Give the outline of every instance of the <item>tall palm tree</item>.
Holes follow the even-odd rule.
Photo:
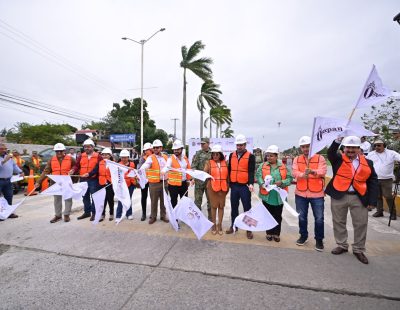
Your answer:
[[[229,125],[228,127],[221,131],[221,137],[226,138],[230,138],[234,137],[234,132]]]
[[[221,91],[219,88],[220,84],[216,84],[211,80],[207,80],[202,84],[201,88],[201,92],[198,97],[197,102],[197,106],[200,112],[200,138],[203,138],[203,117],[205,109],[205,103],[207,103],[210,108],[217,106],[222,104],[222,100],[218,96],[223,93]]]
[[[204,125],[207,129],[207,124],[209,121],[210,127],[210,139],[212,136],[212,123],[216,124],[216,137],[218,137],[220,130],[220,129],[223,124],[228,124],[229,126],[232,122],[231,111],[226,105],[222,104],[211,108],[209,117],[205,120]]]
[[[184,69],[183,74],[183,98],[182,121],[182,141],[185,146],[186,140],[186,78],[186,70],[190,70],[192,72],[204,81],[212,79],[212,71],[210,66],[213,62],[211,58],[204,57],[195,59],[201,51],[206,46],[200,41],[196,41],[188,50],[186,46],[181,47],[182,60],[180,66]]]

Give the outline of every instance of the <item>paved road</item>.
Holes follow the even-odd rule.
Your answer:
[[[199,242],[185,224],[177,234],[168,224],[158,221],[153,226],[139,220],[141,213],[139,205],[140,191],[136,191],[133,197],[134,210],[134,221],[125,220],[118,226],[107,220],[94,227],[88,220],[77,221],[76,217],[80,214],[82,206],[80,202],[74,202],[74,212],[70,223],[61,222],[48,224],[53,214],[52,197],[40,196],[29,197],[18,211],[20,218],[0,223],[0,309],[144,309],[241,309],[245,308],[262,309],[378,309],[400,309],[400,221],[393,221],[391,227],[387,226],[387,217],[377,219],[370,217],[367,248],[370,265],[362,265],[351,253],[338,256],[330,255],[330,249],[334,247],[330,208],[325,209],[326,250],[321,253],[314,250],[314,242],[311,238],[306,246],[300,248],[294,244],[298,236],[297,219],[285,211],[281,243],[269,242],[265,239],[265,233],[256,233],[254,240],[247,240],[242,230],[235,235],[214,236],[209,233]],[[230,217],[229,202],[226,208],[224,226],[228,228]],[[312,238],[313,223],[310,215],[310,234]],[[350,233],[349,240],[352,241],[352,232],[349,224]],[[288,201],[294,206],[292,195]],[[329,207],[329,197],[325,203]]]

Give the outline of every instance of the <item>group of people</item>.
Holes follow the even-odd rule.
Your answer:
[[[393,172],[394,163],[400,160],[400,153],[386,149],[385,143],[380,139],[373,141],[374,150],[365,156],[360,137],[351,136],[333,141],[328,150],[328,158],[333,168],[333,177],[325,188],[327,164],[323,155],[315,154],[309,158],[311,138],[307,136],[300,137],[299,144],[301,154],[294,158],[291,170],[279,159],[280,151],[278,145],[271,145],[266,149],[262,163],[256,163],[256,156],[246,149],[247,141],[245,135],[238,135],[235,139],[236,150],[226,159],[220,145],[214,145],[210,149],[209,138],[201,139],[201,149],[196,152],[191,165],[184,153],[184,145],[177,139],[173,144],[173,154],[169,157],[162,152],[164,146],[160,140],[156,140],[151,143],[145,143],[138,167],[131,161],[127,150],[121,150],[119,163],[131,168],[144,169],[149,183],[141,189],[142,221],[146,220],[146,211],[148,192],[150,192],[151,208],[149,224],[154,224],[160,207],[160,221],[168,222],[164,201],[164,189],[170,194],[172,207],[177,205],[179,197],[188,196],[188,186],[195,184],[195,203],[201,211],[203,204],[203,197],[206,193],[208,217],[213,223],[211,231],[213,235],[225,233],[222,226],[226,196],[230,190],[231,222],[226,234],[234,234],[234,222],[239,213],[239,205],[241,201],[244,212],[251,209],[251,195],[255,190],[254,183],[259,185],[258,197],[279,225],[265,232],[267,241],[280,242],[283,202],[278,192],[274,190],[268,192],[265,182],[267,176],[271,179],[271,183],[287,191],[289,187],[295,179],[295,201],[296,209],[299,214],[299,237],[295,244],[302,246],[308,241],[308,210],[311,206],[315,221],[314,227],[315,249],[321,252],[324,248],[324,195],[330,195],[334,237],[338,246],[330,252],[336,255],[348,252],[347,214],[350,210],[354,231],[353,253],[360,262],[367,264],[368,260],[365,254],[365,248],[368,218],[368,211],[376,207],[375,217],[383,216],[383,198],[385,198],[390,209],[394,207],[392,194]],[[66,147],[59,142],[53,147],[56,154],[48,163],[35,186],[39,187],[40,183],[48,174],[70,175],[88,183],[88,190],[83,197],[84,211],[77,220],[88,218],[93,221],[96,210],[91,195],[101,188],[106,187],[105,205],[109,205],[109,220],[114,220],[114,193],[111,185],[112,179],[104,160],[113,160],[111,150],[106,147],[100,154],[94,151],[94,142],[89,139],[83,143],[84,151],[77,159],[66,155]],[[21,173],[17,165],[10,163],[4,145],[0,146],[0,188],[7,200],[7,190],[3,183],[10,177],[4,173]],[[205,181],[193,180],[190,175],[180,172],[181,168],[202,170],[214,177]],[[62,219],[62,196],[54,196],[55,216],[50,222],[54,223]],[[125,173],[125,180],[131,197],[138,185],[136,178]],[[72,202],[70,199],[65,201],[64,221],[69,222]],[[122,217],[122,203],[118,202],[116,221]],[[125,215],[129,219],[133,219],[131,206]],[[253,239],[253,233],[247,230],[246,235],[248,239]],[[395,212],[392,212],[392,220],[396,219]],[[105,206],[101,219],[105,219]],[[339,145],[343,145],[343,151],[339,151]]]

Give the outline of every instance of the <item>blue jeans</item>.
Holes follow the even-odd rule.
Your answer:
[[[116,218],[121,218],[122,214],[122,211],[123,207],[121,202],[119,200],[118,202],[117,210],[116,214]],[[128,187],[130,197],[132,197],[135,187],[136,186],[132,185]],[[132,204],[128,210],[127,209],[126,215],[127,217],[131,215],[132,215]]]
[[[9,205],[12,205],[13,192],[12,183],[9,181],[11,180],[0,180],[0,194],[1,192]]]
[[[84,213],[88,214],[92,213],[94,216],[95,212],[95,208],[94,203],[92,198],[92,194],[96,192],[100,187],[97,179],[90,179],[86,180],[88,184],[88,189],[84,196],[83,195]]]
[[[231,190],[230,196],[231,206],[231,220],[232,222],[231,227],[233,227],[234,220],[235,220],[239,213],[239,203],[241,199],[244,211],[247,211],[251,209],[251,193],[247,185],[243,184],[232,183],[230,184]]]
[[[308,238],[308,229],[307,231],[308,223],[308,208],[310,203],[313,212],[314,218],[314,229],[315,239],[320,240],[324,240],[324,197],[316,198],[306,198],[295,194],[295,199],[296,209],[299,214],[299,232],[302,237]]]

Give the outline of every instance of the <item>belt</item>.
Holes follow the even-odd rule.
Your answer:
[[[0,178],[0,180],[4,181],[8,181],[12,178]]]
[[[350,195],[355,195],[358,193],[355,191],[347,191],[347,194]]]

